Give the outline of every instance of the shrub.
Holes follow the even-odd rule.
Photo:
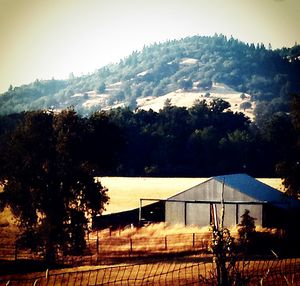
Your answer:
[[[245,211],[243,215],[241,217],[242,219],[240,224],[238,224],[238,227],[239,239],[244,242],[248,242],[253,236],[255,232],[255,227],[256,229],[255,222],[256,218],[254,218],[249,215],[250,211],[247,209],[245,209]]]

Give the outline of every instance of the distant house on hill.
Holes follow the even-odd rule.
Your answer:
[[[242,214],[248,209],[252,217],[256,218],[256,224],[266,227],[278,227],[282,226],[288,214],[291,210],[299,208],[300,204],[297,200],[289,198],[279,191],[245,174],[234,174],[230,175],[220,176],[213,177],[189,189],[179,193],[169,198],[165,202],[165,220],[167,223],[176,224],[206,226],[212,222],[211,208],[215,204],[220,217],[222,194],[223,194],[225,212],[224,223],[225,226],[232,226],[236,225],[240,222]]]
[[[169,224],[198,225],[199,227],[210,225],[212,220],[211,211],[212,206],[215,205],[219,215],[221,208],[222,193],[223,193],[225,212],[225,218],[224,222],[225,226],[230,226],[237,225],[240,221],[245,209],[249,210],[252,217],[256,218],[256,225],[261,225],[267,227],[282,227],[290,212],[300,208],[300,203],[298,200],[289,198],[283,193],[262,182],[245,174],[231,174],[233,175],[218,176],[207,179],[196,178],[189,182],[190,186],[183,187],[184,191],[180,191],[177,184],[177,191],[171,193],[170,186],[176,182],[177,178],[165,178],[164,180],[169,180],[169,188],[165,193],[170,193],[168,197],[155,197],[151,196],[157,187],[154,182],[161,183],[161,179],[145,179],[144,185],[140,183],[140,178],[136,179],[139,184],[139,197],[136,197],[135,207],[128,208],[124,210],[94,218],[93,225],[95,228],[112,227],[121,227],[130,224],[138,224],[144,221],[149,222],[157,222],[164,221]],[[114,192],[112,192],[111,201],[112,205],[114,201]],[[151,185],[151,189],[147,185],[148,180]],[[132,185],[128,191],[132,193]],[[122,190],[124,195],[126,195],[126,190]],[[190,183],[201,182],[196,185]],[[149,189],[147,192],[142,190]],[[115,192],[116,196],[120,193]]]

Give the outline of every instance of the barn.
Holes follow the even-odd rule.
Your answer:
[[[290,210],[299,207],[299,202],[286,197],[283,193],[280,179],[255,179],[245,174],[233,174],[231,175],[219,176],[208,178],[165,178],[103,177],[98,179],[109,189],[110,202],[103,214],[93,218],[93,228],[120,227],[133,224],[138,225],[145,222],[157,222],[164,221],[169,224],[196,225],[200,227],[210,225],[212,219],[210,209],[214,204],[220,215],[222,191],[224,195],[225,217],[225,226],[235,225],[240,222],[240,217],[247,208],[252,217],[256,218],[256,224],[268,227],[280,227],[286,220]]]
[[[283,226],[284,222],[291,211],[299,208],[299,201],[294,199],[288,198],[281,192],[245,174],[233,174],[231,175],[219,176],[213,177],[197,185],[168,198],[165,202],[165,221],[170,224],[197,225],[200,227],[210,225],[212,221],[212,214],[211,210],[213,206],[217,211],[219,218],[221,211],[221,202],[223,198],[225,212],[224,217],[224,226],[236,226],[241,220],[241,216],[246,209],[250,211],[250,215],[256,219],[256,225],[260,225],[264,227],[278,227]]]

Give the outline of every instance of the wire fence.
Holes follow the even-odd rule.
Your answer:
[[[159,237],[136,237],[138,238],[128,237],[129,238],[115,236],[98,238],[89,238],[87,241],[87,248],[84,255],[78,256],[71,256],[62,255],[58,257],[59,263],[67,265],[95,265],[113,263],[131,258],[151,257],[160,256],[160,257],[177,254],[207,252],[210,237],[201,233],[189,233],[191,234],[170,235]]]
[[[119,258],[149,256],[183,252],[197,252],[207,250],[210,236],[202,233],[176,234],[158,237],[119,237],[115,235],[111,236],[101,236],[97,233],[92,237],[87,237],[87,247],[82,255],[67,255],[60,253],[58,253],[57,261],[62,264],[73,265],[90,265],[102,263],[107,263],[108,258]],[[5,245],[0,243],[0,260],[17,260],[24,259],[43,260],[44,255],[42,252],[34,253],[27,249],[18,248],[17,244]]]
[[[176,251],[180,251],[196,249],[202,249],[207,248],[210,235],[205,235],[201,233],[192,233],[188,234],[177,234],[169,235],[158,237],[140,237],[136,238],[132,237],[127,238],[121,237],[112,237],[100,239],[90,239],[87,241],[88,247],[93,252],[113,255],[115,253],[119,255],[121,253],[127,253],[131,255],[135,253],[152,252],[160,252],[165,251],[169,252]]]
[[[84,254],[79,256],[66,255],[60,254],[57,261],[62,264],[76,266],[86,265],[85,270],[76,268],[72,270],[52,270],[45,273],[12,276],[0,278],[0,285],[32,285],[36,286],[77,285],[182,285],[217,285],[215,265],[212,260],[212,256],[207,254],[207,250],[211,235],[202,233],[174,234],[158,237],[126,237],[110,233],[106,234],[96,232],[87,237],[87,248]],[[233,277],[243,283],[238,285],[300,285],[300,258],[286,259],[254,259],[249,260],[240,260],[235,265]],[[19,260],[24,259],[43,260],[43,253],[32,253],[28,250],[20,249],[12,244],[10,246],[0,241],[0,260]],[[102,264],[128,262],[129,260],[131,264],[106,267],[100,265]],[[133,261],[138,261],[142,259],[148,262],[136,264],[132,264]],[[153,260],[154,257],[160,257],[160,260]],[[161,261],[162,257],[169,260]],[[189,254],[189,259],[183,256]]]
[[[102,267],[94,269],[82,270],[63,272],[55,270],[31,277],[23,277],[0,280],[0,286],[4,285],[23,286],[31,285],[40,286],[88,285],[93,286],[104,285],[108,286],[117,285],[217,285],[215,263],[210,259],[199,261],[175,261],[171,262],[165,261],[154,261],[146,263],[106,267]],[[299,285],[300,281],[300,258],[292,258],[290,259],[262,260],[241,261],[237,262],[236,272],[239,274],[238,279],[244,283],[232,285]]]

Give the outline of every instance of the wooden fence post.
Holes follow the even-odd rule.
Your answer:
[[[97,235],[96,246],[97,258],[98,260],[99,250],[99,238],[98,229],[97,231]]]
[[[15,251],[14,255],[15,261],[17,260],[18,250],[17,243],[15,243]]]
[[[193,233],[193,249],[195,246],[195,233]]]
[[[168,248],[167,241],[167,236],[165,236],[165,250],[169,249]]]
[[[131,237],[130,239],[130,253],[134,252],[133,251],[133,242]]]

